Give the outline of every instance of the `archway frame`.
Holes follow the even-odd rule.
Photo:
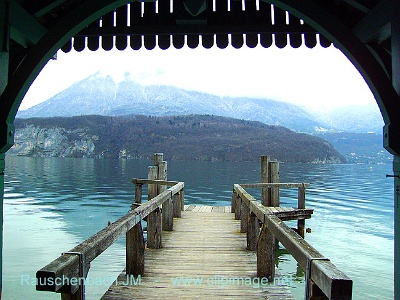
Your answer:
[[[262,0],[285,10],[304,21],[334,43],[348,58],[363,76],[374,95],[385,122],[383,146],[394,156],[395,202],[395,298],[400,299],[400,240],[399,210],[400,164],[400,62],[400,5],[394,0],[382,0],[374,9],[369,12],[356,30],[347,27],[327,10],[312,0],[293,1],[289,0]],[[9,39],[8,26],[4,21],[9,17],[1,14],[7,12],[9,1],[0,0],[0,68],[3,74],[0,79],[0,173],[4,176],[4,154],[14,143],[14,119],[23,98],[32,83],[45,65],[66,42],[95,20],[109,12],[132,1],[120,0],[85,0],[65,15],[51,28],[38,37],[37,43],[32,46],[20,60],[12,74],[8,74],[9,62],[6,39]],[[372,35],[376,30],[373,20],[383,24],[389,22],[391,26],[391,53],[380,54],[366,42],[368,35]],[[382,58],[388,54],[391,59],[391,65]],[[4,178],[0,178],[0,189],[4,190]],[[350,1],[357,3],[361,1]]]

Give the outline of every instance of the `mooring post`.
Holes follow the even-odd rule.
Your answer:
[[[176,218],[181,218],[181,211],[182,213],[181,206],[182,206],[181,201],[181,192],[178,192],[178,193],[174,195],[173,206],[173,217]]]
[[[142,186],[144,185],[136,183],[135,184],[135,203],[137,204],[141,204],[142,202]]]
[[[126,274],[136,276],[143,275],[144,271],[144,265],[145,261],[144,259],[145,245],[142,226],[141,222],[140,222],[129,230],[126,234]]]
[[[260,231],[260,228],[259,221],[256,215],[252,212],[251,211],[248,218],[247,233],[247,250],[254,251],[257,249],[257,245]]]
[[[257,248],[257,277],[262,278],[268,278],[268,282],[273,282],[275,274],[275,238],[265,224],[262,227],[261,232],[259,236]]]
[[[298,188],[298,208],[301,209],[305,209],[305,185],[303,182]],[[304,238],[305,234],[305,219],[299,219],[297,222],[297,231],[299,235],[303,238]]]
[[[244,201],[241,201],[241,213],[240,217],[241,223],[241,232],[243,233],[247,232],[248,227],[247,229],[249,214],[249,208]]]
[[[236,201],[235,208],[235,220],[240,220],[241,214],[241,203],[242,201],[240,197],[237,193],[235,193],[236,197],[235,203]]]
[[[129,230],[126,234],[126,274],[136,276],[142,275],[144,272],[144,258],[145,244],[143,232],[142,223],[140,222]],[[133,209],[142,203],[142,184],[135,183],[135,202],[133,206]]]
[[[150,248],[157,249],[162,247],[162,229],[161,210],[159,207],[152,212],[148,215],[147,222],[147,246]],[[148,200],[150,200],[155,197],[156,197],[158,192],[156,184],[148,184]],[[157,179],[158,173],[158,166],[150,166],[148,169],[148,179],[153,180]]]
[[[269,181],[269,168],[270,156],[261,156],[261,183],[268,183]],[[262,188],[261,191],[261,203],[265,206],[271,206],[270,203],[270,195],[269,188]]]
[[[278,242],[273,235],[264,224],[258,237],[257,250],[257,277],[266,277],[270,282],[274,280],[275,272],[275,267],[276,249],[278,246]],[[262,183],[279,183],[279,162],[275,161],[270,161],[270,156],[261,156],[261,179]],[[265,206],[272,206],[276,207],[280,205],[279,187],[274,188],[262,188],[262,199],[261,203]]]
[[[236,209],[236,199],[237,195],[234,189],[232,193],[231,206],[231,213],[235,213]]]
[[[163,230],[170,231],[174,230],[173,229],[173,208],[172,197],[169,197],[169,199],[165,201],[162,205],[162,226]],[[162,180],[167,180],[167,162],[165,161],[157,161],[158,165],[158,175],[157,179]],[[164,185],[159,185],[158,188],[158,194],[159,194],[163,192],[168,188]],[[155,154],[162,158],[163,154],[157,153],[159,154]]]
[[[270,161],[269,164],[269,182],[272,183],[278,183],[280,182],[279,169],[279,162],[277,161]],[[270,189],[270,206],[277,207],[281,206],[280,205],[280,192],[279,187],[275,187]]]

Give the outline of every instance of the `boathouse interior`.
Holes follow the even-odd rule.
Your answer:
[[[88,49],[92,51],[117,49],[122,51],[129,48],[136,50],[144,47],[150,51],[155,48],[167,49],[171,47],[179,49],[186,45],[190,48],[202,47],[206,48],[217,47],[223,49],[230,45],[236,48],[261,46],[267,48],[273,45],[279,48],[290,47],[294,48],[305,47],[312,48],[319,44],[323,47],[334,46],[344,53],[363,77],[373,93],[382,115],[384,122],[382,146],[393,155],[394,200],[393,204],[395,228],[394,259],[395,299],[400,299],[400,212],[399,207],[400,161],[400,4],[398,0],[204,0],[149,0],[135,1],[111,0],[0,0],[0,190],[3,203],[4,189],[5,155],[14,142],[14,119],[23,98],[32,83],[49,60],[56,57],[57,51],[67,52]]]

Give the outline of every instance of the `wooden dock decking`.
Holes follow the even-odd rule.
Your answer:
[[[186,205],[181,218],[175,220],[173,231],[163,231],[162,236],[163,249],[145,249],[145,270],[139,281],[135,279],[128,284],[127,277],[123,271],[117,279],[118,284],[113,284],[101,299],[105,300],[128,299],[227,299],[294,299],[288,286],[258,281],[254,279],[257,275],[256,252],[246,250],[246,233],[240,233],[240,221],[235,219],[230,206],[200,206]]]
[[[280,242],[305,271],[305,299],[352,300],[352,281],[329,260],[304,240],[305,220],[311,218],[313,210],[305,207],[305,193],[308,183],[280,183],[275,180],[278,174],[278,164],[262,158],[262,174],[271,169],[267,182],[246,184],[233,184],[231,206],[210,206],[184,205],[184,182],[166,181],[167,163],[162,160],[162,153],[157,153],[154,160],[155,165],[148,168],[148,179],[133,178],[132,182],[135,186],[135,200],[128,213],[37,271],[37,290],[61,293],[62,300],[81,300],[85,298],[85,280],[90,268],[90,263],[122,236],[126,236],[126,267],[101,299],[105,300],[142,299],[267,299],[271,300],[294,299],[290,291],[291,278],[280,276],[276,267],[276,241]],[[297,208],[280,207],[280,188],[298,188]],[[262,189],[261,202],[248,193],[245,188]],[[297,220],[297,228],[293,229],[285,224],[284,220]],[[145,244],[142,220],[147,221],[147,243]],[[146,202],[141,202],[144,184],[148,185]],[[57,280],[64,277],[71,280]]]

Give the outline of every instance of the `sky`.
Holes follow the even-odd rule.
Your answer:
[[[196,49],[185,48],[178,50],[174,49],[162,50],[158,48],[152,50],[140,49],[142,50],[106,51],[100,50],[93,52],[86,50],[80,52],[72,51],[66,54],[59,50],[56,60],[50,60],[33,83],[20,106],[21,111],[48,99],[78,81],[98,72],[104,75],[111,75],[117,81],[121,81],[128,72],[131,78],[145,85],[154,84],[162,84],[224,96],[243,96],[269,99],[287,102],[322,111],[348,105],[376,105],[375,99],[363,78],[349,60],[335,47],[310,49],[303,47],[296,49],[289,47],[282,49],[271,47],[267,49],[260,46],[253,49],[245,47],[238,49],[231,47],[222,50],[216,47],[205,49],[200,46]]]

